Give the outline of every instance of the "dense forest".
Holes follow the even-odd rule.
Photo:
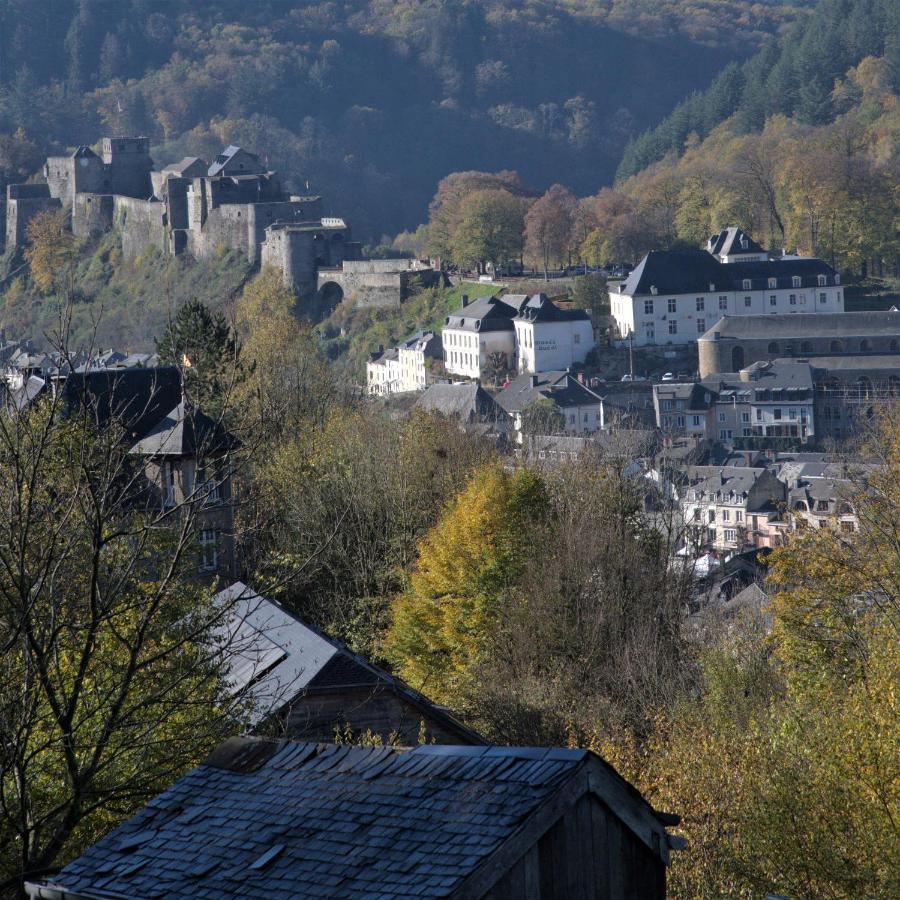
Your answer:
[[[0,143],[0,183],[34,172],[46,150],[94,142],[105,132],[151,135],[156,161],[164,165],[188,153],[210,155],[232,141],[256,149],[296,187],[309,184],[325,196],[329,211],[346,216],[364,240],[417,224],[438,180],[453,170],[515,168],[527,184],[543,189],[564,170],[574,190],[587,194],[610,181],[628,141],[664,116],[685,94],[701,88],[731,59],[743,59],[805,12],[805,3],[670,2],[649,4],[633,0],[597,3],[556,0],[450,2],[446,0],[346,0],[326,3],[238,2],[197,3],[186,0],[0,0],[0,136],[19,134]]]

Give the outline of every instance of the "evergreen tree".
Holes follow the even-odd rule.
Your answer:
[[[212,408],[225,399],[235,381],[244,374],[240,358],[241,347],[222,311],[212,312],[202,301],[192,300],[183,305],[167,326],[162,338],[155,342],[162,363],[178,366],[182,369],[186,396],[195,403]]]

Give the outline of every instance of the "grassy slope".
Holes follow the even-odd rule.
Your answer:
[[[83,242],[75,277],[76,302],[73,309],[69,344],[78,347],[108,347],[130,351],[153,350],[155,337],[161,334],[172,311],[189,299],[198,298],[214,309],[226,306],[243,284],[250,271],[245,258],[238,253],[228,252],[208,260],[196,261],[186,257],[172,259],[154,251],[134,260],[122,260],[118,235],[110,234]],[[41,295],[32,287],[26,269],[0,287],[0,318],[10,339],[30,337],[38,346],[47,346],[59,330],[60,304],[58,297]]]

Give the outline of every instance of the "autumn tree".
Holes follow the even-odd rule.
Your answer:
[[[564,431],[566,424],[565,415],[556,403],[547,397],[532,402],[521,410],[520,417],[520,426],[523,434],[532,437],[539,435],[549,435]]]
[[[25,258],[28,263],[34,284],[42,293],[63,292],[69,300],[74,290],[74,272],[78,257],[76,240],[70,229],[69,212],[65,208],[40,212],[30,221],[26,230],[28,245],[25,250]]]
[[[198,513],[207,496],[191,495],[172,507],[152,502],[144,468],[129,450],[133,443],[131,419],[102,420],[89,396],[61,391],[22,411],[0,415],[0,497],[5,521],[0,547],[0,894],[15,896],[25,880],[44,876],[81,851],[183,773],[237,726],[239,710],[221,677],[229,659],[227,641],[215,636],[230,611],[211,602],[211,590],[196,581]],[[126,400],[106,397],[113,411]]]
[[[518,175],[514,172],[505,170],[495,173],[471,171],[450,173],[440,181],[435,194],[429,205],[427,249],[432,256],[453,258],[454,236],[463,218],[462,207],[465,200],[474,193],[487,190],[504,190],[515,196],[522,196],[523,190]]]
[[[459,704],[469,694],[475,669],[483,663],[491,635],[501,619],[504,603],[514,601],[528,553],[533,526],[542,517],[546,502],[542,481],[526,469],[507,474],[497,463],[474,470],[470,480],[419,544],[418,558],[409,579],[409,588],[395,599],[384,652],[408,682],[439,702]]]
[[[476,266],[480,272],[487,263],[502,264],[520,257],[522,252],[522,236],[524,225],[525,201],[505,190],[491,189],[478,191],[468,196],[461,204],[459,210],[459,222],[454,231],[451,244],[452,259],[460,264]]]
[[[596,273],[591,273],[576,278],[572,295],[572,302],[575,307],[589,311],[594,318],[610,314],[610,302],[607,282],[603,275]]]
[[[544,270],[545,280],[548,276],[548,269],[551,263],[560,264],[565,260],[572,246],[578,204],[575,198],[569,190],[561,185],[555,183],[530,208],[525,218],[525,253],[531,260],[540,264]]]

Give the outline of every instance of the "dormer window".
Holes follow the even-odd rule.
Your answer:
[[[826,286],[827,282],[827,279],[825,275],[820,274],[818,277],[818,285],[821,286]]]
[[[801,277],[799,276],[792,276],[792,286],[795,287],[800,287],[801,285]]]
[[[651,295],[655,296],[658,292],[657,288],[655,285],[651,285],[650,290]]]
[[[777,278],[771,277],[769,278],[768,279],[768,286],[771,290],[777,287]]]
[[[745,290],[751,290],[751,279],[743,279],[742,282],[742,289]]]
[[[834,276],[834,281],[835,285],[839,285],[840,283],[840,275],[836,272]]]

